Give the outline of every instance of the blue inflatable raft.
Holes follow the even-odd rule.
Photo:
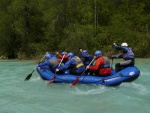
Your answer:
[[[116,73],[115,74],[115,70],[113,70],[111,75],[109,76],[104,77],[100,76],[92,75],[82,75],[81,77],[77,75],[73,75],[66,72],[65,74],[56,74],[51,71],[52,70],[47,69],[43,69],[37,68],[37,71],[43,80],[51,80],[54,75],[56,76],[56,77],[53,82],[54,83],[72,83],[77,79],[75,78],[80,77],[80,81],[79,79],[78,84],[96,84],[110,86],[115,86],[121,84],[123,82],[129,82],[133,81],[139,77],[140,73],[140,72],[137,67],[133,66],[125,68],[120,71]]]

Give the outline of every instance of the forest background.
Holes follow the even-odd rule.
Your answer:
[[[54,52],[57,51],[67,51],[67,52],[71,51],[78,55],[79,49],[80,48],[88,50],[91,55],[97,50],[102,50],[103,54],[108,56],[114,54],[112,45],[115,41],[119,46],[122,42],[127,42],[133,49],[136,57],[141,57],[143,58],[150,57],[150,36],[149,32],[150,24],[150,0],[1,0],[0,7],[0,56],[4,56],[9,58],[30,59],[34,58],[40,55],[44,55],[46,51]]]

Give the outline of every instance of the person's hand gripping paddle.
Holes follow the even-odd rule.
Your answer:
[[[83,74],[84,74],[87,69],[87,67],[80,76],[81,77],[77,77],[75,81],[72,83],[70,87],[72,87],[76,85],[80,79]],[[90,63],[88,66],[92,65],[91,64],[95,59],[95,57]]]

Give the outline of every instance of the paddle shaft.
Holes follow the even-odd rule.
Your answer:
[[[41,62],[42,62],[46,55],[47,54],[45,54],[40,61]]]
[[[93,62],[95,59],[96,58],[92,59],[92,60],[88,66],[90,66]],[[87,67],[80,76],[80,77],[84,74],[87,69]]]
[[[113,69],[113,59],[115,58],[112,57],[111,69]],[[112,53],[114,56],[115,51],[114,47]]]
[[[26,81],[30,79],[32,75],[36,68],[34,69],[33,70],[27,77],[26,77],[24,81]],[[40,61],[41,63],[45,57],[45,54]],[[36,67],[37,67],[37,66],[36,65]]]
[[[56,77],[56,70],[54,76],[50,79],[49,84],[51,84],[54,80]],[[64,54],[62,58],[60,64],[59,62],[58,68],[59,68],[64,58],[65,54]]]
[[[80,76],[80,77],[77,77],[75,81],[72,83],[71,87],[76,85],[80,79],[81,77],[84,73],[87,69],[87,67]],[[88,66],[90,66],[95,59],[95,57],[90,63]]]
[[[62,58],[60,63],[59,64],[58,68],[59,68],[64,58],[65,54],[64,54]]]
[[[113,69],[113,59],[112,57],[111,69]]]

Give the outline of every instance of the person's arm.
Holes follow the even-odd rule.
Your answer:
[[[114,43],[113,46],[116,50],[122,50],[123,49],[122,46],[118,46],[118,45]]]
[[[113,47],[117,50],[119,50],[123,52],[123,53],[119,54],[120,55],[112,55],[112,58],[122,58],[122,56],[124,52],[125,53],[129,52],[128,51],[127,47],[119,46],[115,43],[113,43]]]
[[[63,56],[63,55],[57,52],[56,53],[57,57],[61,59]]]
[[[48,61],[44,61],[46,62],[40,63],[39,62],[38,67],[43,67],[47,65],[50,65],[50,62]]]
[[[100,70],[99,69],[102,64],[103,64],[104,60],[103,58],[99,58],[99,60],[98,58],[94,66],[89,66],[89,70],[94,71]]]
[[[84,54],[84,52],[81,52],[82,57],[88,60],[92,60],[92,56],[89,54]]]
[[[73,59],[69,60],[69,61],[65,63],[65,65],[59,68],[59,72],[60,71],[64,70],[70,67],[70,65],[74,63],[75,61]]]
[[[86,53],[85,55],[84,52],[81,52],[82,57],[85,58],[87,57]]]
[[[79,48],[79,55],[78,55],[81,59],[82,57],[82,50],[83,49]]]
[[[63,55],[57,52],[56,55],[57,53],[58,58],[62,59],[63,57],[64,56],[64,59],[68,59],[68,56],[66,55],[67,54]]]
[[[122,58],[122,55],[124,54],[120,54],[116,55],[113,55],[112,58]]]
[[[68,56],[66,55],[64,55],[64,59],[68,59]]]
[[[121,50],[127,53],[128,51],[127,47],[119,46],[115,43],[114,42],[113,47],[117,50]]]

